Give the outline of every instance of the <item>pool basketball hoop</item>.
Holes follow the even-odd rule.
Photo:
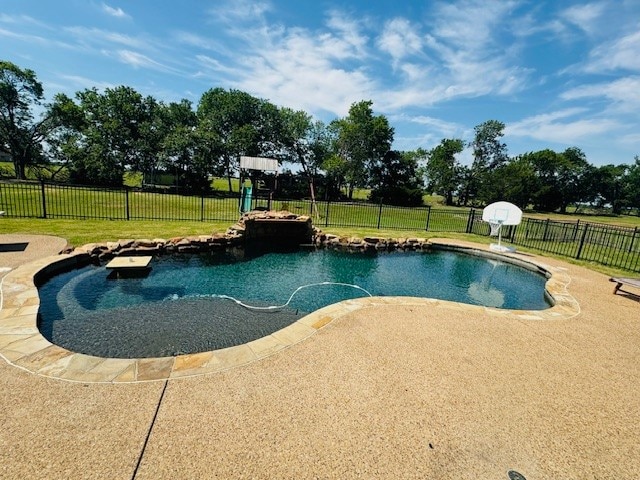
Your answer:
[[[482,220],[490,224],[490,236],[498,236],[498,243],[489,245],[491,250],[503,252],[513,252],[516,248],[501,246],[501,230],[504,225],[517,225],[521,222],[522,216],[522,211],[515,205],[508,202],[500,201],[488,205],[483,211]]]

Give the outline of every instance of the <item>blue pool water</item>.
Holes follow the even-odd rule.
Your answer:
[[[153,259],[151,272],[144,278],[110,278],[105,268],[92,265],[55,276],[40,287],[40,331],[51,341],[70,350],[99,356],[129,358],[164,356],[205,351],[241,344],[269,334],[324,306],[347,299],[368,296],[363,290],[343,285],[322,285],[303,289],[296,293],[287,307],[273,311],[252,311],[217,295],[227,295],[254,306],[283,305],[299,286],[323,282],[334,282],[356,285],[376,296],[408,296],[427,297],[502,308],[538,310],[550,307],[544,293],[545,276],[514,265],[471,255],[444,251],[389,253],[371,255],[321,250],[249,255],[239,258],[237,251],[206,255],[172,255]]]

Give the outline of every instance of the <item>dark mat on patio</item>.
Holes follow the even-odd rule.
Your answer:
[[[18,252],[25,251],[29,243],[27,242],[20,242],[18,243],[0,243],[0,252]]]

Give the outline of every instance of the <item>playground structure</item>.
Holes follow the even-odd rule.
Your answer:
[[[266,210],[271,210],[271,203],[273,199],[273,195],[277,187],[277,180],[279,164],[277,160],[263,157],[256,157],[240,156],[240,180],[241,194],[239,202],[239,209],[240,213],[245,213],[251,210],[252,202],[254,198],[266,197],[267,201]],[[271,173],[267,178],[259,178],[257,172]],[[244,184],[248,179],[249,185]]]

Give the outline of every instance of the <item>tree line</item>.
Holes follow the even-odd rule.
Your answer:
[[[508,156],[506,144],[500,142],[506,125],[496,120],[489,120],[475,127],[475,137],[468,145],[473,150],[473,161],[471,166],[461,165],[455,157],[464,150],[465,144],[462,139],[444,139],[427,154],[428,160],[426,166],[427,189],[443,194],[447,204],[482,205],[501,200],[508,201],[524,208],[530,207],[538,211],[565,213],[570,204],[577,207],[589,205],[599,207],[608,206],[616,215],[626,209],[640,208],[640,157],[636,156],[633,164],[605,165],[597,167],[589,163],[583,151],[577,147],[571,147],[561,152],[546,149],[514,156]]]
[[[548,149],[509,158],[505,144],[500,142],[505,125],[495,119],[476,126],[474,139],[467,144],[461,139],[444,139],[432,150],[393,151],[394,129],[384,115],[374,115],[372,101],[364,100],[352,104],[346,116],[325,124],[303,111],[279,106],[239,90],[214,88],[203,93],[196,105],[188,100],[165,103],[126,86],[78,91],[73,97],[58,92],[48,104],[44,104],[44,90],[35,73],[7,61],[0,61],[0,149],[10,156],[18,179],[25,179],[27,168],[45,170],[50,178],[65,176],[68,181],[88,185],[121,186],[125,171],[142,172],[151,179],[157,174],[169,173],[182,188],[196,192],[209,190],[212,176],[227,178],[230,192],[232,177],[237,176],[240,156],[265,156],[297,166],[297,178],[313,192],[315,183],[322,183],[325,198],[335,198],[343,189],[351,199],[356,188],[370,188],[370,200],[402,205],[421,205],[425,186],[429,192],[444,195],[446,204],[481,205],[496,200],[507,200],[524,207],[531,205],[540,210],[562,210],[575,203],[610,203],[615,211],[640,204],[640,160],[636,157],[634,165],[592,167],[577,146],[558,154]],[[472,147],[474,160],[471,166],[462,166],[456,157],[468,146]],[[43,112],[36,118],[35,110]]]

